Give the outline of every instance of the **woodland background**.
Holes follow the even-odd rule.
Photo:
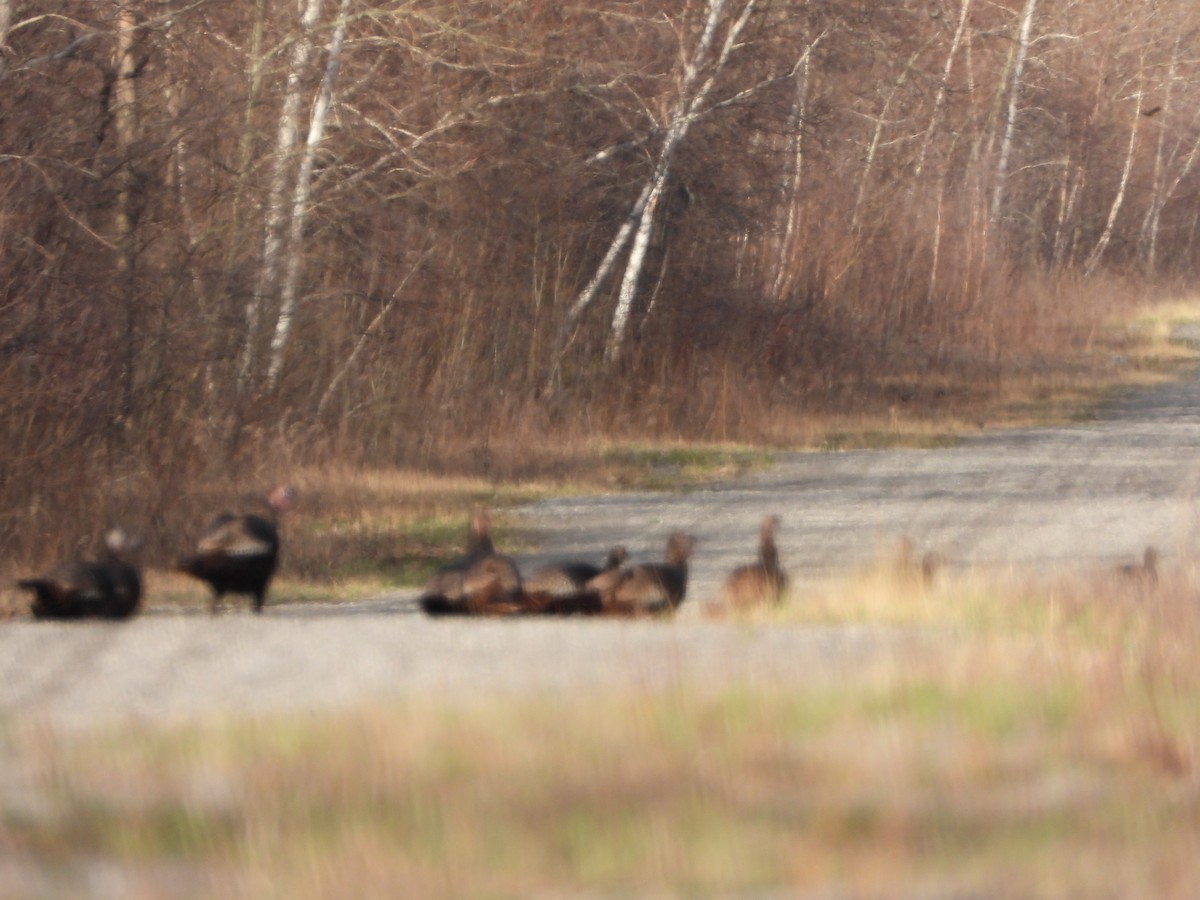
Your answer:
[[[98,520],[134,516],[143,528],[172,525],[180,497],[202,485],[250,482],[288,465],[336,463],[509,475],[564,435],[591,433],[783,442],[804,412],[882,402],[950,376],[999,381],[1086,342],[1116,296],[1191,280],[1200,215],[1200,7],[1186,0],[607,0],[587,3],[341,0],[0,0],[0,433],[0,543],[10,555],[47,556],[95,539]]]

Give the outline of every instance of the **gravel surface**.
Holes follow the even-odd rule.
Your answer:
[[[635,560],[658,558],[670,530],[684,528],[699,538],[688,602],[674,622],[572,620],[432,621],[415,613],[412,591],[349,605],[270,606],[260,619],[240,610],[215,617],[152,611],[126,624],[10,622],[0,626],[0,722],[31,721],[65,729],[132,720],[175,721],[238,713],[336,709],[382,697],[469,699],[490,693],[574,695],[581,691],[690,685],[718,688],[729,683],[812,683],[869,667],[902,665],[914,654],[934,650],[945,637],[903,629],[865,627],[753,626],[702,621],[698,610],[730,568],[754,557],[758,522],[768,512],[781,514],[780,553],[803,599],[804,585],[871,560],[903,534],[945,555],[952,566],[1082,568],[1136,560],[1147,543],[1160,547],[1164,569],[1191,557],[1197,526],[1194,497],[1200,470],[1200,382],[1188,382],[1120,397],[1092,424],[979,436],[948,450],[782,454],[768,472],[684,494],[653,493],[551,500],[522,511],[544,552],[521,559],[525,567],[568,555],[600,559],[614,543],[625,543]]]

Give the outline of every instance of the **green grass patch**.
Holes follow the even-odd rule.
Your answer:
[[[601,453],[600,462],[607,470],[607,478],[621,487],[632,489],[684,489],[718,480],[732,478],[769,466],[773,461],[773,454],[768,450],[736,446],[687,444],[671,446],[622,445],[610,447]]]

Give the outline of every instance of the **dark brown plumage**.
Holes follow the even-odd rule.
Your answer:
[[[675,532],[668,539],[664,562],[641,564],[619,570],[617,574],[605,573],[589,582],[589,586],[600,591],[603,614],[625,616],[666,613],[675,611],[685,598],[688,578],[688,561],[694,549],[694,537],[682,532]]]
[[[463,576],[463,587],[464,599],[471,615],[485,615],[504,614],[520,611],[519,601],[522,588],[522,582],[516,564],[511,558],[498,554],[492,554],[481,558],[472,564]]]
[[[140,607],[142,588],[140,571],[128,557],[140,545],[122,529],[115,529],[106,536],[106,557],[100,561],[72,561],[59,565],[40,577],[20,580],[17,586],[35,592],[30,612],[37,619],[58,619],[99,618],[122,619],[132,616]]]
[[[614,546],[601,566],[582,561],[544,566],[524,581],[522,601],[526,611],[533,614],[548,615],[597,614],[602,612],[601,595],[602,576],[617,576],[627,555],[624,546]]]
[[[1157,567],[1159,555],[1157,549],[1153,546],[1147,546],[1144,551],[1141,564],[1126,564],[1117,567],[1117,572],[1124,577],[1148,585],[1156,584],[1158,580]]]
[[[904,583],[918,583],[926,587],[932,586],[938,572],[946,566],[946,558],[937,551],[927,551],[918,559],[916,555],[918,550],[916,543],[910,538],[906,536],[900,538],[897,543],[893,567],[897,581]]]
[[[515,564],[509,557],[497,554],[490,535],[490,516],[480,508],[471,519],[464,557],[444,567],[429,579],[418,602],[423,611],[432,616],[498,614],[517,603],[521,589],[521,579]]]
[[[723,587],[722,598],[725,605],[732,608],[744,609],[765,603],[779,603],[787,586],[787,575],[779,566],[778,553],[775,541],[775,534],[781,519],[774,514],[763,518],[760,528],[759,561],[755,563],[742,566],[734,570],[728,577]]]
[[[252,596],[254,613],[262,613],[267,592],[277,566],[280,544],[277,522],[279,516],[294,504],[297,494],[294,487],[282,485],[273,489],[267,500],[269,515],[221,513],[210,523],[199,540],[194,553],[180,559],[176,565],[179,570],[208,583],[213,591],[210,610],[214,615],[226,593]]]

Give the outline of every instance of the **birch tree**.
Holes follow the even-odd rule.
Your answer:
[[[785,296],[787,288],[788,261],[794,253],[795,239],[800,204],[799,199],[804,173],[804,128],[808,113],[808,97],[812,65],[812,56],[817,46],[830,32],[826,29],[810,42],[802,55],[794,77],[795,87],[788,123],[788,135],[792,146],[789,162],[791,169],[783,184],[783,195],[786,212],[779,247],[771,293],[778,303]]]
[[[1121,174],[1104,226],[1095,246],[1085,263],[1083,271],[1086,276],[1092,274],[1099,264],[1113,236],[1115,224],[1125,199],[1139,137],[1143,106],[1143,92],[1139,83],[1138,89],[1134,92],[1134,102],[1128,142]]]
[[[1159,240],[1164,209],[1193,169],[1200,153],[1200,137],[1196,137],[1200,111],[1195,109],[1179,133],[1171,128],[1172,124],[1182,122],[1175,100],[1176,93],[1182,89],[1186,94],[1187,82],[1180,76],[1181,52],[1185,30],[1178,18],[1170,24],[1175,34],[1157,108],[1144,111],[1144,116],[1158,116],[1153,120],[1157,128],[1153,174],[1149,200],[1140,231],[1140,242],[1147,272],[1152,275],[1157,271],[1159,259]]]
[[[298,285],[303,255],[303,233],[307,218],[315,162],[323,137],[327,118],[337,81],[346,29],[349,0],[342,0],[336,24],[329,43],[325,70],[318,96],[311,115],[310,125],[298,174],[293,192],[286,269],[280,295],[280,307],[270,349],[270,362],[267,377],[267,388],[273,390],[278,383],[296,311]]]
[[[663,122],[658,124],[665,136],[657,152],[654,167],[633,205],[629,215],[612,240],[595,273],[568,311],[564,325],[567,334],[590,303],[628,245],[629,251],[625,261],[604,355],[607,363],[613,364],[620,355],[663,190],[671,174],[676,151],[692,125],[705,111],[705,103],[756,7],[756,0],[746,0],[736,14],[726,11],[727,0],[708,0],[700,36],[685,60],[676,97]],[[725,29],[723,41],[716,40],[723,25]]]
[[[1027,0],[1021,16],[1008,90],[1008,101],[1005,109],[1002,135],[990,208],[990,219],[993,224],[999,221],[1001,215],[1014,139],[1015,130],[1026,61],[1032,38],[1032,27],[1038,0]]]
[[[116,49],[114,94],[116,103],[113,115],[120,159],[117,174],[118,189],[115,216],[115,244],[117,248],[117,275],[126,311],[122,380],[121,416],[128,416],[132,408],[135,373],[135,337],[136,319],[134,262],[136,253],[131,209],[134,180],[132,153],[138,134],[137,94],[136,90],[134,44],[138,23],[130,3],[122,3],[117,10]]]
[[[320,20],[324,0],[303,0],[298,34],[292,46],[288,67],[284,97],[278,125],[270,185],[265,215],[263,249],[256,287],[245,311],[245,327],[238,383],[240,395],[250,389],[256,363],[259,326],[264,307],[277,293],[287,221],[290,210],[288,186],[293,183],[294,151],[298,138],[303,87],[302,80],[309,67],[313,44],[312,34]]]
[[[959,20],[948,51],[941,76],[937,86],[927,128],[923,137],[914,171],[914,184],[922,173],[930,146],[940,126],[952,72],[956,58],[964,40],[971,10],[972,0],[962,0],[959,15]]]

